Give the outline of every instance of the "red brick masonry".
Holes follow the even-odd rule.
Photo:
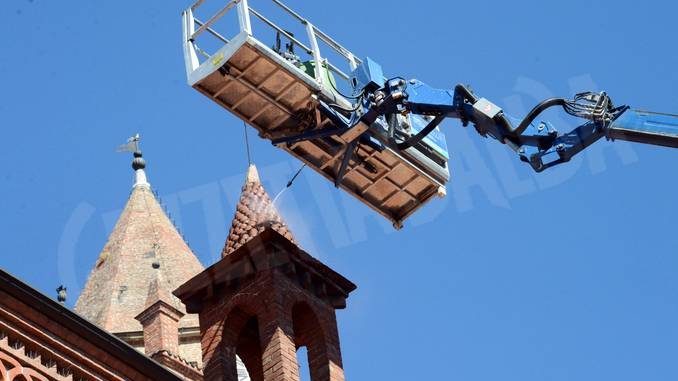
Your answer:
[[[299,347],[307,347],[312,381],[343,381],[344,377],[335,310],[346,307],[346,298],[357,286],[312,257],[272,228],[267,228],[260,234],[173,292],[186,304],[187,312],[200,314],[205,381],[237,380],[235,356],[239,356],[247,367],[252,381],[299,381],[299,371],[296,354]]]

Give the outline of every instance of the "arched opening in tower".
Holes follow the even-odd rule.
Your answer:
[[[226,373],[230,375],[228,379],[235,376],[237,381],[263,381],[263,374],[262,353],[260,339],[258,319],[254,315],[250,314],[239,308],[235,308],[229,315],[224,324],[224,339],[226,359]]]
[[[327,354],[327,347],[325,341],[325,336],[318,318],[310,306],[306,303],[300,302],[293,307],[292,314],[295,344],[297,349],[297,361],[300,367],[300,373],[301,381],[325,381],[330,379],[329,362]]]
[[[245,368],[245,373],[240,368],[238,371],[238,380],[249,380],[242,376],[247,376],[252,381],[263,381],[262,351],[261,350],[259,330],[258,319],[255,317],[250,317],[241,331],[238,340],[236,347],[236,358],[241,360]]]

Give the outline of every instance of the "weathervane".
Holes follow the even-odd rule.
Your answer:
[[[121,145],[117,148],[116,152],[133,152],[131,153],[139,152],[140,154],[140,149],[139,145],[140,141],[141,138],[139,133],[138,133],[133,136],[127,139],[127,141],[125,144]]]
[[[139,133],[127,139],[127,142],[117,148],[116,152],[132,152],[134,157],[132,163],[132,167],[135,172],[135,182],[134,187],[140,186],[149,187],[150,186],[147,180],[145,172],[146,164],[139,146],[141,138]]]

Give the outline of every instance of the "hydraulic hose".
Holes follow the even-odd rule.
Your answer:
[[[396,145],[399,150],[404,150],[416,145],[435,129],[442,121],[446,117],[443,115],[438,115],[423,129],[415,135],[411,137],[405,141]]]
[[[537,116],[547,109],[551,107],[558,106],[564,106],[567,104],[567,100],[562,98],[551,98],[545,100],[541,102],[532,109],[526,116],[517,128],[512,132],[517,136],[521,135],[534,120]]]

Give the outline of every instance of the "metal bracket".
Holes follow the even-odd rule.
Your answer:
[[[272,144],[277,146],[283,144],[292,144],[303,141],[333,136],[336,136],[347,130],[343,128],[329,128],[325,129],[308,131],[297,135],[272,139]]]
[[[357,146],[358,140],[356,139],[347,144],[343,158],[340,167],[339,171],[335,179],[335,187],[339,187],[340,184],[346,172],[349,163],[355,154],[355,150]]]

